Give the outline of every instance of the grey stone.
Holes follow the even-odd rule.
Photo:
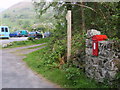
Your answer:
[[[99,61],[97,57],[94,57],[93,59],[93,56],[91,60],[93,61],[91,61],[94,65],[98,65]]]
[[[95,30],[91,29],[93,30],[88,30],[87,34],[87,38],[88,38],[90,39],[86,39],[86,54],[85,65],[86,63],[85,69],[86,75],[91,78],[93,78],[99,82],[104,82],[104,81],[106,78],[108,82],[112,82],[110,81],[115,80],[115,76],[118,71],[120,71],[120,49],[117,47],[115,47],[114,42],[109,40],[110,41],[99,41],[98,44],[99,48],[98,46],[99,49],[98,56],[93,56],[92,53],[92,39],[91,39],[93,35],[99,35],[100,33],[99,31]]]
[[[94,29],[90,29],[92,30],[88,30],[86,35],[88,39],[89,38],[90,38],[95,35],[100,35],[101,33],[101,32]]]
[[[92,48],[86,48],[86,54],[88,55],[92,55]]]
[[[109,78],[107,78],[111,81],[115,79],[115,76],[117,72],[115,71],[108,71],[108,74]]]
[[[86,47],[88,48],[92,48],[92,40],[90,39],[86,39]]]
[[[2,47],[4,48],[9,46],[7,44],[3,44]]]
[[[118,55],[118,58],[120,58],[120,52],[116,54]]]
[[[119,66],[120,63],[118,63],[116,64],[116,61],[115,60],[111,60],[109,61],[104,64],[105,68],[106,69],[110,71],[117,71],[118,70],[117,64],[118,64]]]
[[[103,82],[104,79],[103,78],[100,74],[99,72],[95,72],[95,76],[94,74],[95,79],[99,82]]]

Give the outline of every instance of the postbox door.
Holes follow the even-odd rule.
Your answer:
[[[93,41],[92,46],[93,46],[92,51],[93,49],[92,54],[92,55],[97,56],[98,56],[98,41]]]

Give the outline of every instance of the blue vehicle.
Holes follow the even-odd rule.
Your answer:
[[[21,35],[20,36],[20,31],[16,31],[11,33],[8,35],[11,37],[20,37]]]
[[[28,30],[19,30],[16,32],[19,32],[19,36],[23,37],[21,36],[23,36],[27,37],[28,35]]]
[[[9,39],[10,36],[8,35],[10,34],[8,26],[0,26],[0,38],[5,38]]]
[[[10,33],[10,37],[20,37],[24,36],[27,37],[28,35],[28,31],[26,30],[17,30],[17,31]]]
[[[11,37],[17,37],[17,33],[15,32],[11,33],[8,35]]]

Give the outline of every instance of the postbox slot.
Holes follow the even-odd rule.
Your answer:
[[[96,49],[96,43],[93,43],[93,49]]]

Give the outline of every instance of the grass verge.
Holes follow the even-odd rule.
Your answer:
[[[12,48],[26,46],[38,44],[45,43],[49,41],[49,38],[41,38],[43,39],[36,40],[30,41],[32,40],[22,41],[16,41],[12,42],[12,45],[5,47],[8,48]]]
[[[32,70],[36,71],[39,75],[40,74],[49,80],[53,82],[58,84],[59,85],[64,88],[108,88],[108,86],[107,85],[99,84],[92,80],[88,79],[84,73],[83,72],[83,71],[77,68],[73,67],[67,67],[67,65],[66,64],[60,67],[59,68],[59,64],[55,61],[49,60],[51,58],[49,58],[51,54],[47,53],[46,53],[49,49],[49,47],[45,47],[45,48],[38,50],[27,55],[27,56],[24,60]]]
[[[47,45],[46,42],[45,44],[38,46],[27,48],[28,49],[34,49],[42,47]]]

